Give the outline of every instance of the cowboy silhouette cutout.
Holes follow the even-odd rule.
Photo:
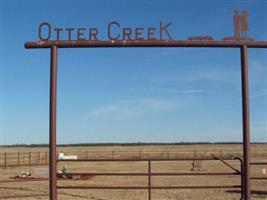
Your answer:
[[[234,28],[234,35],[236,39],[240,39],[240,23],[241,19],[239,18],[241,18],[239,13],[240,12],[236,10],[234,11],[235,13],[233,18]]]
[[[234,35],[237,40],[242,39],[247,39],[247,31],[249,30],[248,23],[248,12],[246,11],[242,11],[241,15],[236,9],[234,12],[235,13],[233,18],[234,28]]]
[[[248,25],[248,12],[246,11],[242,11],[241,18],[241,36],[243,39],[247,39],[247,32],[249,28]]]

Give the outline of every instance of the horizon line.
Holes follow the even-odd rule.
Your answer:
[[[231,142],[117,142],[93,143],[70,143],[58,144],[56,145],[60,147],[69,146],[136,146],[149,145],[147,146],[154,145],[187,145],[206,144],[243,144],[243,142],[238,141],[233,141]],[[45,147],[49,146],[49,143],[41,143],[29,144],[25,144],[21,143],[23,144],[14,144],[0,145],[0,147]],[[267,144],[267,142],[252,142],[249,144]]]

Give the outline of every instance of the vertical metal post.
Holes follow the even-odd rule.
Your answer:
[[[251,198],[250,175],[250,135],[249,114],[249,87],[248,78],[249,80],[248,73],[248,52],[247,47],[248,46],[244,45],[241,48],[241,71],[242,91],[242,112],[243,132],[243,153],[244,169],[243,174],[244,172],[244,180],[243,178],[244,184],[244,200],[250,200]]]
[[[49,158],[50,180],[49,184],[50,188],[50,200],[56,200],[57,198],[57,162],[56,141],[56,112],[57,106],[56,108],[57,96],[57,49],[56,45],[51,47],[51,51],[50,82],[50,105],[49,132]]]
[[[243,175],[244,177],[244,173],[243,170],[244,172],[243,162],[240,158],[240,164],[241,178],[241,195],[240,200],[243,200],[244,194],[244,178]]]
[[[39,165],[40,161],[40,152],[38,152],[37,156],[39,157],[37,159],[39,160],[37,161]]]
[[[149,186],[148,193],[148,200],[151,200],[151,162],[149,159],[148,164],[148,188]]]
[[[28,158],[29,163],[28,163],[30,166],[31,162],[31,152],[29,152],[29,160]]]
[[[48,163],[47,158],[48,160],[47,152],[45,152],[45,164],[47,164]]]
[[[5,151],[4,156],[4,165],[6,169],[7,166],[7,153]]]
[[[17,159],[17,164],[20,165],[20,152],[18,152]]]

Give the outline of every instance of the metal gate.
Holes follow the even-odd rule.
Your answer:
[[[74,176],[72,175],[81,176],[127,176],[147,176],[147,186],[61,186],[57,185],[57,189],[75,189],[112,190],[118,189],[123,190],[147,190],[148,194],[148,200],[152,200],[152,190],[158,190],[189,189],[227,189],[225,188],[233,189],[240,188],[241,199],[243,199],[243,163],[241,159],[237,157],[230,158],[226,159],[222,159],[218,157],[211,158],[190,158],[158,159],[88,159],[66,160],[58,160],[58,162],[147,162],[147,172],[139,173],[120,172],[118,173],[84,173],[79,172],[71,173],[64,173],[65,176]],[[217,161],[221,162],[231,169],[232,172],[173,172],[153,172],[152,168],[153,162],[162,162],[189,161],[193,160],[204,161]],[[181,176],[240,176],[240,184],[222,185],[196,185],[184,186],[186,185],[170,186],[166,185],[164,186],[160,186],[152,184],[152,176],[160,176],[164,177],[168,176],[172,176],[176,177]],[[239,170],[233,167],[226,162],[230,160],[235,160],[239,162]]]

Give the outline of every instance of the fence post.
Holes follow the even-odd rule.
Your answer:
[[[148,200],[151,200],[151,162],[152,161],[148,160]]]
[[[4,166],[6,169],[7,165],[7,153],[5,151],[4,156]]]
[[[29,160],[28,158],[29,163],[27,164],[31,165],[31,152],[29,152]]]
[[[17,164],[20,165],[20,152],[18,152],[17,157],[18,155],[17,160]]]
[[[86,151],[86,159],[88,159],[88,151]]]
[[[49,163],[47,161],[48,157],[47,156],[47,152],[45,152],[45,164]]]
[[[38,164],[40,164],[40,152],[38,152]]]

